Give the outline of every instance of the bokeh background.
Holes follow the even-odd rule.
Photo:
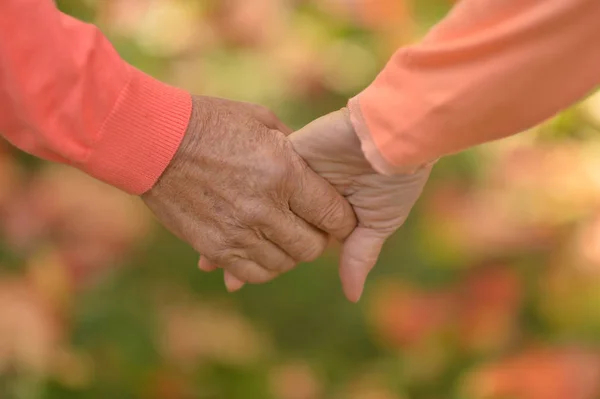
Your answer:
[[[592,96],[559,116],[524,134],[440,160],[426,191],[405,226],[389,241],[358,306],[344,300],[337,275],[337,249],[333,246],[321,260],[307,264],[267,285],[246,287],[232,296],[224,291],[221,273],[204,274],[196,269],[197,254],[159,227],[137,199],[129,197],[70,168],[38,161],[0,142],[0,399],[138,398],[185,399],[591,399],[600,398],[600,96]],[[418,39],[453,6],[450,0],[58,0],[63,11],[99,25],[127,61],[156,77],[196,93],[256,102],[269,106],[294,129],[345,104],[346,100],[367,86],[397,47]]]

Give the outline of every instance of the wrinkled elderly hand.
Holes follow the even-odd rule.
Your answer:
[[[294,267],[297,262],[315,260],[324,250],[327,243],[327,233],[343,241],[355,227],[356,220],[351,206],[329,183],[312,171],[295,151],[283,132],[290,132],[271,112],[256,105],[200,96],[193,99],[192,117],[182,144],[173,160],[154,187],[141,197],[165,226],[204,256],[200,263],[201,268],[208,269],[217,265],[242,282],[258,283],[268,281],[278,274]]]
[[[365,158],[362,151],[360,142],[351,123],[348,110],[344,109],[318,119],[289,137],[296,151],[300,154],[313,170],[333,184],[341,194],[345,196],[353,207],[359,224],[343,244],[340,263],[340,275],[346,297],[355,302],[360,298],[367,275],[376,262],[384,241],[404,223],[411,209],[420,195],[431,171],[431,165],[422,168],[412,174],[388,176],[377,173]]]

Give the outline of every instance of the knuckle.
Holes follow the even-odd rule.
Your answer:
[[[298,260],[301,262],[310,262],[314,261],[320,257],[321,253],[316,248],[312,247],[307,247],[301,251],[298,256]]]
[[[285,152],[279,150],[278,145],[271,147],[271,152],[256,155],[257,162],[253,166],[252,173],[256,190],[260,188],[263,192],[278,189],[286,185],[293,171],[293,165],[290,161],[290,156]]]
[[[319,258],[325,250],[327,246],[328,242],[327,236],[323,234],[315,234],[315,236],[308,240],[306,244],[299,248],[298,253],[298,260],[304,262],[310,262],[315,260]]]
[[[200,235],[193,235],[184,235],[180,236],[184,241],[188,243],[193,249],[199,253],[203,254],[212,258],[212,254],[218,252],[224,248],[225,248],[225,241],[222,237],[217,234],[210,238]]]
[[[267,282],[273,279],[277,274],[276,272],[265,269],[253,261],[249,261],[247,255],[241,250],[237,250],[224,250],[216,253],[214,257],[210,258],[217,264],[240,280],[247,283],[256,284]]]
[[[243,266],[239,268],[239,272],[242,276],[244,281],[253,284],[259,284],[267,282],[271,280],[275,277],[275,273],[267,270],[260,267],[247,267]]]
[[[296,262],[293,259],[289,258],[284,258],[278,260],[271,265],[270,264],[269,270],[278,273],[283,273],[287,272],[291,270],[296,266]]]
[[[336,227],[343,226],[346,222],[349,216],[345,210],[345,208],[337,199],[333,198],[327,202],[327,204],[323,207],[319,216],[322,225],[328,227]]]
[[[237,257],[233,250],[227,249],[223,249],[216,251],[210,256],[213,261],[218,264],[225,268],[227,268],[234,264],[238,258]]]
[[[248,279],[248,282],[252,284],[261,284],[266,283],[272,280],[277,276],[274,272],[266,272],[264,273],[258,273],[252,276],[252,278]]]
[[[243,218],[253,230],[256,234],[257,229],[254,229],[255,226],[260,225],[269,217],[270,212],[269,207],[263,204],[253,203],[248,203],[243,210]],[[247,238],[248,236],[248,232],[245,232]]]
[[[235,249],[247,247],[252,237],[247,230],[241,227],[236,226],[226,233],[223,238],[220,246],[223,250],[223,252],[231,252]]]
[[[281,262],[279,270],[282,274],[283,273],[293,270],[296,266],[296,262],[292,259],[287,259],[282,262]]]
[[[312,171],[309,167],[304,159],[296,153],[294,153],[290,160],[290,173],[293,174],[293,178],[292,183],[293,183],[300,188],[315,188],[312,186],[311,177]],[[290,141],[291,148],[293,149],[293,146]]]
[[[278,157],[273,159],[265,169],[264,172],[264,180],[267,185],[273,185],[278,186],[283,183],[287,183],[289,179],[292,172],[293,164],[284,157]]]
[[[252,283],[254,278],[252,271],[245,267],[241,267],[238,265],[233,266],[233,265],[225,269],[235,276],[240,280],[247,283]]]
[[[255,247],[259,246],[261,242],[269,241],[268,240],[268,238],[267,238],[265,233],[261,229],[254,227],[252,229],[251,227],[252,240],[251,244]]]

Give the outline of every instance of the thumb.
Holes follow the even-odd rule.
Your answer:
[[[361,297],[368,274],[375,265],[387,236],[376,230],[358,226],[344,242],[342,249],[339,271],[343,289],[346,296],[350,301],[357,302]]]

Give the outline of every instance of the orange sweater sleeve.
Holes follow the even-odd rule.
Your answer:
[[[178,148],[188,123],[191,111],[191,99],[188,93],[161,83],[133,68],[122,60],[98,28],[60,13],[52,0],[0,0],[0,127],[0,134],[20,149],[42,158],[72,165],[97,178],[131,193],[140,194],[152,187]]]
[[[399,50],[371,85],[349,102],[352,119],[367,157],[380,172],[389,174],[412,169],[443,156],[478,144],[518,133],[546,119],[585,96],[600,83],[600,0],[462,0],[445,19],[440,23],[419,43]]]

